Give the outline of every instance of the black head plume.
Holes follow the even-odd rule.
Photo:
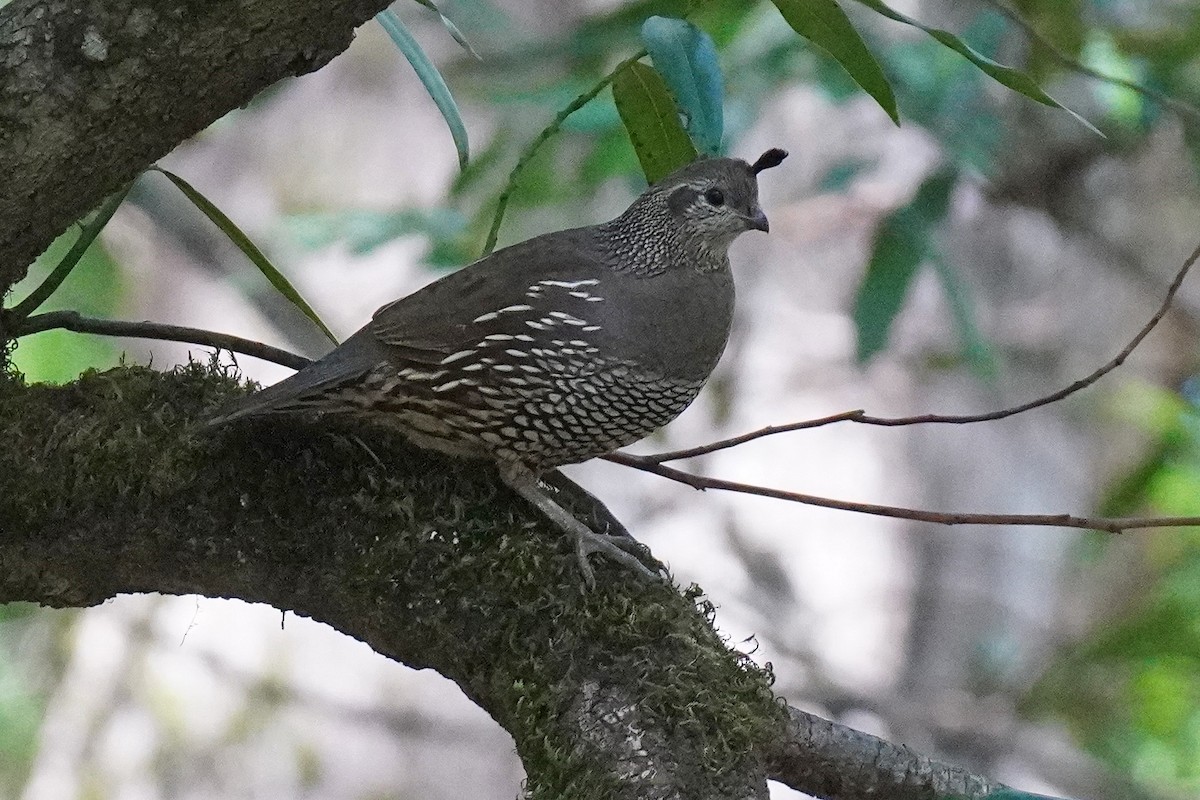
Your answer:
[[[756,175],[764,170],[778,166],[788,155],[788,151],[778,148],[773,148],[764,152],[751,166],[751,171]]]

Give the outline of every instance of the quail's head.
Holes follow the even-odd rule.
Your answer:
[[[699,160],[680,169],[655,184],[650,191],[665,205],[684,240],[703,244],[707,249],[723,253],[737,236],[749,230],[768,231],[768,221],[759,204],[757,174],[763,170],[778,165],[787,155],[786,151],[773,149],[767,151],[752,164],[737,158],[716,158]]]

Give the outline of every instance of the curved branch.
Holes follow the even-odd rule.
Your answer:
[[[413,667],[432,668],[453,680],[514,737],[532,797],[766,799],[761,752],[782,731],[783,719],[764,673],[727,648],[697,606],[697,594],[679,592],[667,582],[644,582],[610,563],[597,562],[598,590],[583,592],[571,544],[497,480],[491,468],[416,451],[385,432],[348,431],[283,423],[205,433],[196,422],[243,389],[220,370],[193,365],[168,375],[137,367],[89,374],[67,387],[24,386],[0,379],[0,602],[23,600],[58,606],[87,606],[125,592],[196,593],[265,603],[316,618]],[[594,503],[559,476],[558,499],[582,515],[601,515]]]
[[[884,427],[895,427],[925,424],[966,424],[1000,420],[1058,402],[1079,391],[1089,387],[1122,365],[1133,352],[1166,315],[1186,277],[1200,256],[1200,244],[1187,258],[1176,273],[1155,313],[1138,331],[1118,354],[1088,375],[1052,393],[1018,405],[995,411],[962,415],[927,414],[904,417],[881,417],[868,415],[863,409],[847,411],[816,419],[765,427],[748,433],[700,446],[638,457],[641,463],[662,463],[696,457],[729,448],[771,435],[819,427],[845,421]]]
[[[778,749],[769,759],[768,773],[772,779],[803,792],[826,798],[845,798],[865,795],[893,800],[961,800],[965,798],[985,798],[1008,787],[958,767],[938,762],[907,748],[790,707],[787,729]],[[850,754],[871,752],[875,756],[867,761],[858,760]],[[1035,796],[1013,792],[1009,797],[1030,799]]]
[[[350,45],[354,28],[387,6],[389,0],[257,0],[239,3],[186,0],[172,4],[145,3],[140,0],[14,0],[0,9],[0,174],[11,191],[0,192],[0,296],[25,275],[27,266],[58,234],[178,144],[280,79],[317,70]]]
[[[841,500],[697,475],[666,466],[652,458],[618,452],[600,457],[606,460],[661,476],[700,490],[714,489],[784,500],[801,504],[872,515],[953,526],[965,524],[1078,528],[1115,533],[1138,529],[1200,526],[1200,516],[1143,517],[1087,517],[1064,513],[1052,514],[1020,514],[943,512]]]
[[[312,363],[310,359],[273,346],[236,336],[195,328],[157,323],[110,320],[84,317],[75,311],[56,311],[32,316],[20,322],[9,333],[15,338],[55,329],[61,329],[82,333],[172,341],[194,344],[251,356],[298,370]]]

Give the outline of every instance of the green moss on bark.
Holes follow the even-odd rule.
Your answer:
[[[454,680],[512,734],[528,772],[530,797],[627,797],[630,785],[616,774],[640,761],[606,761],[604,730],[629,730],[672,756],[654,759],[678,797],[727,797],[743,793],[747,774],[761,773],[757,754],[780,733],[785,715],[770,693],[770,675],[726,648],[711,626],[711,609],[696,592],[681,594],[668,582],[646,584],[611,563],[598,563],[598,589],[583,591],[571,546],[496,480],[489,465],[451,460],[414,449],[383,431],[328,430],[291,423],[204,430],[198,422],[243,388],[234,375],[214,367],[195,365],[166,374],[136,367],[88,374],[67,387],[0,385],[0,600],[30,599],[54,605],[94,604],[118,592],[155,591],[241,597],[314,616],[412,666],[433,668]],[[588,715],[599,709],[619,721],[597,722]]]

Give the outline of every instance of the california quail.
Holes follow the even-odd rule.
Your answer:
[[[593,532],[558,505],[540,485],[538,475],[557,466],[584,461],[641,439],[682,412],[697,395],[718,361],[729,335],[735,295],[727,248],[746,230],[768,231],[768,222],[758,203],[757,173],[781,163],[787,152],[772,148],[752,164],[739,159],[708,159],[694,162],[649,187],[621,216],[602,224],[546,234],[496,252],[376,311],[371,322],[326,356],[287,379],[249,397],[209,422],[213,425],[265,414],[349,415],[397,429],[416,445],[457,456],[494,460],[504,482],[574,537],[581,570],[589,586],[595,581],[587,555],[599,551],[642,573],[653,574],[623,547],[629,541]]]

